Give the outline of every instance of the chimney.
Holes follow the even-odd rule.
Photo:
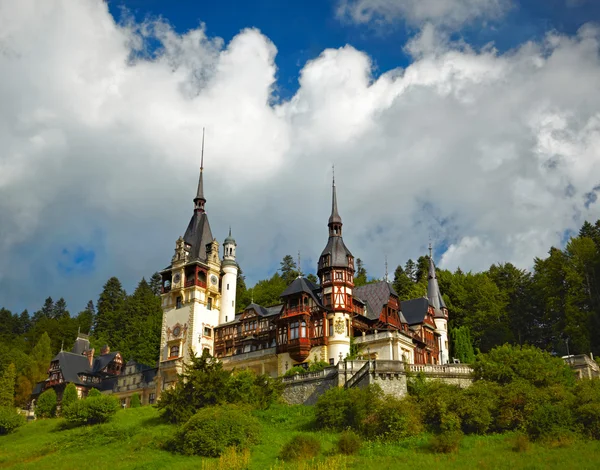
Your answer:
[[[84,354],[88,359],[90,367],[93,367],[94,355],[95,350],[93,348],[83,352],[83,356]]]

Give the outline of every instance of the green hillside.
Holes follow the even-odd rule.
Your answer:
[[[71,469],[75,468],[96,469],[231,469],[235,468],[266,469],[302,468],[307,469],[400,469],[404,468],[485,469],[564,469],[568,468],[589,469],[600,467],[600,441],[576,440],[562,447],[550,447],[532,443],[525,452],[514,452],[514,435],[466,436],[457,454],[434,454],[427,448],[427,436],[392,444],[381,442],[365,443],[358,456],[343,457],[334,455],[334,446],[339,434],[335,433],[309,431],[313,417],[313,407],[279,405],[268,410],[255,412],[263,427],[261,443],[251,448],[248,466],[231,466],[224,460],[176,455],[160,447],[173,435],[176,427],[159,421],[157,410],[151,407],[121,410],[109,424],[65,430],[63,419],[38,420],[22,427],[13,434],[0,437],[0,468],[26,469],[33,468]],[[277,457],[283,445],[296,433],[311,433],[322,442],[322,453],[316,460],[299,464],[282,464]]]

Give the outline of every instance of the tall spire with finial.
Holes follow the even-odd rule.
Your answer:
[[[388,282],[389,282],[388,270],[388,266],[387,255],[385,255],[385,281]]]
[[[298,273],[298,277],[301,278],[303,277],[303,275],[301,267],[301,255],[299,250],[298,253],[298,258],[297,265]]]
[[[205,128],[203,128],[202,140],[201,155],[201,160],[199,181],[198,185],[197,194],[194,200],[194,206],[196,211],[204,212],[205,210],[204,206],[206,202],[203,191],[203,164],[204,146]]]
[[[337,204],[336,189],[335,182],[334,165],[332,165],[332,208],[331,215],[328,222],[330,236],[341,236],[342,232],[342,220],[338,212]]]

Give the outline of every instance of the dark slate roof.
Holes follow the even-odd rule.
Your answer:
[[[244,311],[251,310],[255,310],[256,314],[262,317],[267,316],[267,309],[255,303],[251,303]]]
[[[106,354],[96,357],[94,361],[93,368],[93,373],[95,374],[99,372],[107,366],[115,357],[118,353],[116,352],[113,352]]]
[[[102,391],[105,391],[112,390],[117,383],[118,377],[110,377],[102,380],[99,384],[95,385],[95,388],[97,388]]]
[[[81,355],[83,352],[90,349],[90,345],[89,341],[86,337],[78,336],[76,339],[71,352],[75,354]]]
[[[317,294],[317,292],[320,288],[316,285],[306,278],[297,277],[294,281],[293,280],[290,284],[284,291],[281,295],[282,299],[283,298],[301,293],[308,293],[319,306],[321,302]]]
[[[429,304],[434,307],[436,317],[443,317],[442,308],[447,308],[442,297],[437,279],[435,267],[434,263],[432,258],[430,256],[429,261],[428,286],[427,297],[428,295]]]
[[[45,387],[46,381],[37,382],[33,389],[31,395],[36,396],[42,393],[43,392]]]
[[[354,297],[362,300],[366,306],[367,316],[370,320],[374,320],[378,319],[384,305],[388,303],[390,295],[398,297],[398,295],[392,287],[391,283],[384,281],[370,284],[354,288],[353,293]]]
[[[190,246],[190,253],[189,260],[192,261],[197,259],[206,263],[207,260],[206,245],[212,242],[213,238],[206,212],[195,211],[190,221],[183,238],[186,244]]]
[[[87,357],[82,355],[69,352],[61,351],[53,359],[53,361],[59,361],[59,365],[65,382],[72,382],[79,385],[85,385],[80,379],[79,376],[80,373],[91,374],[93,373]]]
[[[149,369],[143,371],[142,376],[143,374],[144,381],[148,383],[153,381],[155,378],[157,374],[158,370],[159,369],[155,367],[153,368],[147,368]]]
[[[280,314],[282,310],[283,306],[283,304],[278,304],[273,306],[267,307],[266,308],[267,313],[266,316],[272,316]]]
[[[419,298],[401,302],[401,309],[407,323],[411,325],[422,323],[425,317],[429,307],[429,303],[427,298],[423,297],[424,298]]]
[[[319,272],[323,267],[323,261],[325,255],[329,254],[331,257],[329,267],[343,267],[347,268],[349,264],[348,257],[353,255],[345,245],[341,236],[334,236],[329,237],[327,244],[320,256],[318,266]]]
[[[329,219],[328,224],[342,224],[342,220],[338,212],[337,203],[336,190],[335,185],[335,181],[333,181],[332,190],[332,212]]]

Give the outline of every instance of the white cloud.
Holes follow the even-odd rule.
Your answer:
[[[447,268],[486,269],[491,262],[510,261],[525,268],[585,220],[600,218],[598,202],[585,207],[586,194],[600,183],[599,30],[585,26],[576,36],[549,35],[542,44],[528,43],[506,54],[449,45],[430,51],[423,48],[410,66],[373,77],[370,57],[350,46],[324,52],[302,68],[299,91],[289,100],[276,104],[276,45],[255,29],[242,30],[229,44],[206,36],[202,27],[179,36],[164,23],[116,25],[103,2],[0,0],[0,231],[0,298],[6,307],[39,306],[46,295],[65,296],[75,311],[99,293],[103,281],[115,274],[130,287],[141,277],[168,265],[176,238],[183,233],[191,214],[199,161],[201,128],[207,126],[205,190],[213,234],[222,241],[230,223],[237,241],[239,262],[251,281],[270,275],[285,254],[301,251],[305,270],[313,269],[326,240],[330,201],[330,164],[335,161],[339,203],[347,246],[366,262],[370,275],[383,276],[386,253],[391,266],[424,253],[430,233],[436,243],[450,246],[440,263]],[[94,272],[62,273],[57,264],[66,264],[66,253],[96,251]],[[163,53],[150,60],[139,55],[147,35],[163,42]]]
[[[513,4],[512,0],[339,0],[337,11],[337,17],[356,23],[363,24],[374,22],[390,23],[401,19],[410,25],[417,26],[428,23],[453,29],[476,21],[496,20],[501,18],[509,11]]]

